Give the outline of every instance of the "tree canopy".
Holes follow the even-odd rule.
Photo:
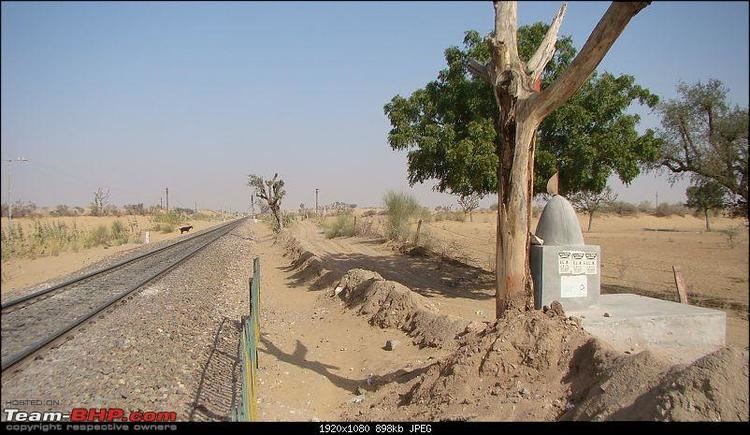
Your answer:
[[[709,211],[723,208],[725,204],[726,189],[721,185],[710,179],[698,179],[696,185],[688,187],[686,191],[687,201],[686,205],[704,213],[707,231],[711,231],[709,216]]]
[[[497,193],[497,166],[498,160],[495,123],[498,118],[498,108],[490,85],[469,73],[468,66],[470,58],[484,63],[490,59],[489,48],[477,31],[465,32],[464,48],[450,47],[445,50],[446,68],[440,71],[436,80],[413,92],[409,97],[396,96],[383,108],[392,125],[388,138],[393,150],[407,150],[409,183],[414,184],[436,179],[436,190],[460,195]],[[640,118],[634,114],[625,114],[626,110],[634,101],[654,108],[659,98],[635,83],[633,76],[594,72],[577,94],[543,121],[538,130],[534,170],[535,191],[543,192],[547,179],[560,169],[560,193],[565,194],[583,190],[599,192],[603,190],[610,175],[615,172],[623,182],[628,183],[638,175],[643,164],[654,162],[658,158],[659,141],[650,129],[641,136],[635,128]],[[550,84],[570,64],[576,53],[571,37],[560,37],[556,44],[556,51],[541,77],[542,89]],[[518,51],[522,60],[527,61],[541,42],[549,26],[541,22],[518,28]]]
[[[661,165],[671,171],[673,179],[689,173],[697,180],[712,180],[722,186],[735,197],[736,204],[746,211],[748,196],[748,108],[734,107],[730,109],[727,99],[727,90],[720,80],[710,80],[706,83],[699,82],[691,85],[680,82],[677,87],[679,98],[662,103],[659,107],[662,117],[662,128],[659,133],[663,140],[661,150]]]

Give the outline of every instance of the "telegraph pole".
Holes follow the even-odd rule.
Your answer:
[[[8,164],[9,164],[8,169],[7,181],[8,189],[8,221],[9,229],[12,228],[12,205],[11,182],[11,167],[12,163],[17,162],[27,162],[30,160],[20,157],[16,158],[18,159],[13,160],[11,159],[7,160]]]
[[[165,188],[166,196],[166,211],[168,214],[169,210],[169,200],[168,191],[168,187]]]
[[[319,189],[317,187],[315,190],[315,199],[316,215],[319,215],[318,196]]]

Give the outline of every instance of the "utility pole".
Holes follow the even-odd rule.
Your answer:
[[[164,209],[163,208],[163,197],[160,197],[160,210]]]
[[[169,210],[169,200],[168,191],[168,187],[165,188],[166,196],[166,211],[168,214]]]
[[[318,196],[319,189],[317,187],[315,190],[315,199],[316,215],[319,215]]]
[[[12,228],[12,204],[11,181],[11,165],[15,162],[27,162],[30,160],[20,157],[16,158],[18,159],[13,160],[11,159],[7,160],[8,164],[9,164],[7,174],[8,196],[8,221],[9,229]],[[12,238],[12,232],[8,231],[11,235]]]

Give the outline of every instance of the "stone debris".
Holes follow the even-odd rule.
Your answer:
[[[466,327],[464,332],[467,333],[474,333],[479,332],[485,329],[487,325],[483,322],[477,321],[471,321]]]
[[[397,340],[387,340],[385,344],[384,349],[387,351],[392,351],[401,343]]]

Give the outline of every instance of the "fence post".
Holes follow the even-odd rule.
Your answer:
[[[422,223],[422,219],[420,219],[419,218],[414,240],[414,245],[417,246],[418,244],[419,236]]]
[[[688,300],[686,286],[679,266],[674,265],[672,266],[674,277],[674,279],[678,294],[679,302],[684,304],[688,304]]]

